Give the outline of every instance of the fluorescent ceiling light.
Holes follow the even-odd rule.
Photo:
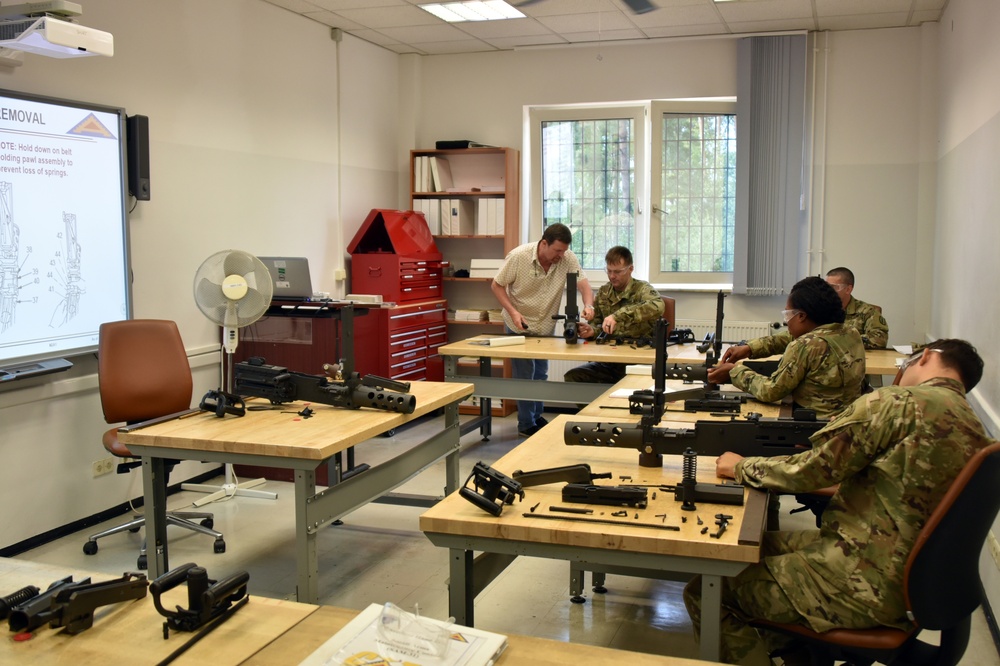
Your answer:
[[[503,0],[467,0],[460,2],[437,3],[417,5],[421,8],[448,22],[480,21],[489,20],[500,20],[526,17],[521,12]]]

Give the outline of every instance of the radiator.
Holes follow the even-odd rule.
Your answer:
[[[723,341],[732,342],[766,336],[772,334],[775,330],[772,326],[772,322],[764,321],[728,321],[723,319]],[[703,340],[706,334],[715,332],[716,324],[715,319],[679,319],[674,328],[688,328],[692,330],[697,341]]]

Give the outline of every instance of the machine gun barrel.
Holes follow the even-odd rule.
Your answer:
[[[410,386],[408,382],[400,382],[373,375],[361,376],[354,372],[344,381],[331,380],[327,377],[290,371],[283,367],[268,365],[260,360],[235,364],[235,390],[242,395],[252,395],[267,399],[276,404],[301,400],[351,409],[365,407],[407,414],[413,413],[416,406],[416,397],[407,392]]]
[[[688,446],[700,455],[720,455],[728,450],[743,456],[770,456],[795,454],[811,447],[809,437],[825,425],[827,421],[757,418],[722,421],[697,420],[693,428],[644,427],[633,423],[567,422],[564,429],[564,441],[568,445],[598,446],[635,449],[649,455],[681,455]]]

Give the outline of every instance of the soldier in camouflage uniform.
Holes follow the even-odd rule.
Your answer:
[[[728,663],[753,663],[752,654],[764,663],[758,647],[762,638],[770,651],[786,643],[771,632],[758,633],[746,623],[753,617],[784,623],[801,623],[820,633],[835,628],[912,627],[906,618],[903,580],[906,561],[923,526],[964,465],[979,450],[991,442],[965,397],[982,376],[983,362],[971,345],[961,340],[938,340],[908,360],[902,370],[899,386],[886,387],[861,397],[829,424],[811,437],[813,448],[798,455],[744,458],[727,452],[717,459],[717,475],[754,487],[790,493],[807,492],[840,483],[839,489],[823,514],[820,529],[797,532],[765,532],[761,562],[724,581],[722,593],[722,657]],[[697,630],[700,625],[700,579],[695,579],[685,588],[685,602]]]
[[[790,334],[763,337],[729,348],[723,356],[723,361],[709,372],[709,380],[714,383],[730,382],[763,402],[776,402],[790,394],[798,406],[814,410],[819,418],[830,418],[861,395],[865,377],[865,353],[861,338],[857,331],[844,325],[844,313],[835,289],[818,277],[807,277],[795,284],[790,292],[783,315]],[[782,353],[778,368],[769,378],[735,362],[743,358],[764,357]]]
[[[837,267],[827,272],[825,281],[837,291],[845,311],[845,325],[853,328],[860,333],[865,349],[885,349],[888,341],[888,325],[881,312],[877,307],[861,301],[852,296],[854,284],[854,273],[845,267]]]
[[[630,250],[621,246],[615,246],[608,250],[605,259],[609,281],[599,289],[595,298],[593,315],[588,323],[582,322],[578,325],[578,335],[585,339],[594,338],[598,329],[609,335],[622,338],[636,338],[652,335],[657,321],[663,314],[664,304],[658,292],[647,282],[632,278],[633,260]],[[615,383],[625,376],[625,364],[601,362],[591,362],[567,371],[564,375],[564,380],[570,382]]]

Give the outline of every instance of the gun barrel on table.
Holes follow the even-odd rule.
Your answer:
[[[325,404],[350,409],[365,407],[407,414],[413,413],[417,398],[408,392],[410,384],[372,375],[361,376],[352,372],[346,380],[333,380],[327,377],[290,371],[285,367],[269,365],[261,362],[240,362],[235,365],[235,390],[242,395],[252,395],[270,400],[274,404],[297,401]]]
[[[567,445],[596,446],[637,449],[644,456],[654,457],[660,462],[640,463],[645,466],[662,465],[662,455],[681,455],[688,447],[700,455],[720,455],[728,450],[743,456],[770,456],[795,454],[811,447],[809,437],[824,426],[828,421],[788,418],[766,418],[753,413],[745,418],[736,418],[726,421],[698,420],[692,427],[674,428],[627,423],[568,421],[564,428],[564,440]]]

